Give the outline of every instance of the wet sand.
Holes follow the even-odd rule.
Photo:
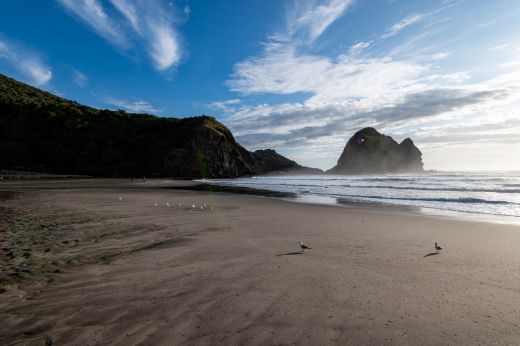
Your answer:
[[[380,209],[334,207],[293,203],[275,198],[161,188],[173,185],[189,186],[191,182],[170,182],[152,181],[131,183],[123,180],[73,180],[46,182],[9,182],[0,184],[0,321],[0,344],[44,344],[46,338],[56,345],[149,344],[238,345],[415,344],[520,344],[520,226],[461,220]],[[302,239],[314,248],[300,254],[297,242]],[[439,255],[431,251],[436,240],[446,247]],[[213,207],[193,210],[191,206],[205,204]]]

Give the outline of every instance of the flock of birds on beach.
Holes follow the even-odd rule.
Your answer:
[[[213,210],[213,206],[205,204],[203,204],[197,205],[193,204],[189,206],[191,210],[203,210],[201,211],[208,210]],[[312,249],[312,247],[311,247],[302,240],[299,240],[300,251],[303,253],[306,250]],[[444,248],[438,242],[434,242],[434,249],[436,253],[440,253],[440,251]],[[176,205],[177,208],[182,208],[184,204],[178,203]],[[168,202],[166,202],[165,205],[167,207],[171,207],[172,205]],[[159,207],[159,203],[155,201],[154,206],[155,207]],[[123,199],[122,197],[118,197],[118,198],[121,202]]]
[[[204,203],[204,204],[197,205],[193,204],[190,206],[189,204],[187,207],[192,210],[203,210],[201,211],[208,210],[213,210],[213,206],[209,205]],[[163,204],[168,208],[174,206],[168,202],[167,202]],[[184,207],[185,206],[181,203],[177,203],[175,207],[180,208]],[[161,204],[157,202],[154,202],[153,206],[155,207],[159,207]],[[123,200],[123,197],[118,197],[118,200],[121,201]]]
[[[189,209],[194,210],[213,210],[213,206],[205,204],[198,205],[192,204],[193,205],[189,206]],[[183,204],[179,203],[175,205],[178,208],[182,208],[183,206]],[[167,207],[171,207],[170,203],[168,202],[164,203]],[[155,202],[154,205],[154,207],[158,207],[159,205],[159,203]]]

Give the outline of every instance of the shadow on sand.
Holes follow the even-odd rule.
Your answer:
[[[304,252],[303,251],[300,251],[296,252],[290,252],[282,254],[275,255],[277,256],[281,256],[296,255],[304,254]]]
[[[427,257],[437,255],[441,253],[439,252],[432,252],[427,254],[423,257]]]

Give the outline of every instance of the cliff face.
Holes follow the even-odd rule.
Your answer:
[[[258,150],[252,153],[255,164],[255,169],[258,174],[263,174],[267,173],[276,174],[324,174],[320,169],[302,166],[295,162],[279,154],[275,150],[269,149],[264,150]]]
[[[60,174],[76,174],[107,177],[161,176],[183,178],[207,177],[211,178],[232,177],[255,174],[255,163],[251,154],[236,142],[228,129],[213,118],[205,116],[182,119],[157,117],[144,114],[130,114],[123,111],[97,110],[50,94],[16,81],[0,74],[0,169],[46,172]]]
[[[345,147],[336,165],[326,173],[335,174],[368,174],[418,172],[423,172],[422,154],[411,139],[407,138],[400,144],[388,136],[381,134],[373,128],[368,127],[359,131],[350,138]]]

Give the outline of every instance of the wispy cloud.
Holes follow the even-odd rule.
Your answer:
[[[131,112],[138,113],[147,113],[151,114],[155,113],[160,112],[160,110],[148,102],[141,100],[131,101],[125,100],[109,97],[105,98],[106,103]]]
[[[395,35],[407,27],[419,22],[423,20],[426,14],[422,14],[418,13],[420,14],[413,14],[408,16],[399,22],[392,25],[386,33],[382,35],[383,38],[387,38]]]
[[[334,0],[320,1],[309,0],[305,1],[293,1],[286,14],[286,31],[270,35],[268,42],[263,42],[264,50],[260,56],[251,57],[234,65],[233,77],[225,83],[231,90],[246,94],[263,93],[288,94],[299,92],[315,92],[318,85],[324,83],[335,64],[330,59],[299,53],[303,48],[315,40],[335,21],[342,16],[351,4],[352,0]],[[359,52],[368,46],[371,42],[360,42],[354,49]]]
[[[186,18],[189,18],[190,12],[191,14],[191,9],[189,5],[190,4],[186,4],[186,6],[185,6],[183,11]]]
[[[307,40],[311,42],[315,40],[334,22],[340,17],[341,17],[352,2],[352,0],[329,0],[318,4],[316,1],[295,1],[292,9],[288,11],[287,22],[288,31],[290,36],[300,35],[303,34]]]
[[[490,52],[495,51],[502,51],[504,52],[508,50],[508,48],[512,45],[508,44],[500,44],[502,45],[497,45],[490,48],[489,49]]]
[[[351,55],[356,55],[363,51],[363,50],[367,48],[371,45],[372,41],[364,42],[366,41],[360,41],[351,46],[349,51]]]
[[[139,33],[141,32],[140,23],[139,17],[135,6],[125,0],[110,0],[114,6],[128,21],[134,30]]]
[[[88,81],[88,77],[85,74],[78,70],[74,69],[72,71],[72,76],[75,84],[81,88],[85,87]]]
[[[235,109],[235,106],[239,105],[241,103],[240,99],[229,99],[231,100],[220,101],[216,101],[209,104],[210,108],[226,112],[230,111]]]
[[[139,1],[132,3],[126,0],[110,0],[112,3],[128,21],[135,32],[146,44],[157,69],[162,70],[166,70],[175,65],[179,62],[181,58],[178,35],[173,28],[173,23],[174,19],[169,6],[163,6],[157,1],[152,3],[144,1]]]
[[[96,0],[57,0],[67,11],[86,24],[96,33],[120,48],[126,48],[129,43],[124,35],[123,30],[117,22],[110,18],[102,4],[102,3]]]
[[[28,79],[30,83],[39,86],[44,84],[50,81],[52,77],[52,72],[51,68],[45,65],[39,55],[33,51],[18,43],[6,39],[0,36],[0,59],[6,62],[13,68],[17,70]]]
[[[139,0],[135,1],[121,0],[111,0],[107,3],[99,0],[57,0],[66,10],[88,26],[95,32],[119,49],[124,50],[139,48],[148,54],[157,70],[165,71],[177,65],[181,60],[180,37],[175,29],[176,17],[176,9],[163,1],[153,1]]]

